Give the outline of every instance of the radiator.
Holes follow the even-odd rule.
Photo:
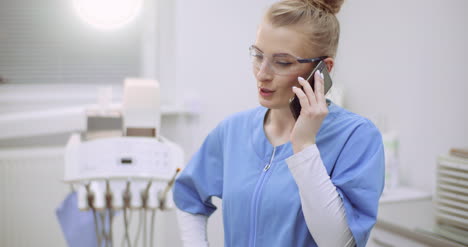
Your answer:
[[[436,196],[434,201],[434,205],[436,210],[436,221],[437,219],[436,231],[440,234],[446,237],[468,245],[468,158],[462,158],[451,155],[440,155],[438,158],[437,169]]]
[[[55,209],[60,203],[68,192],[69,188],[60,181],[63,176],[63,148],[36,148],[14,149],[4,149],[0,150],[0,193],[1,197],[0,210],[0,246],[5,247],[19,247],[40,246],[61,247],[66,246],[62,233],[55,215]]]

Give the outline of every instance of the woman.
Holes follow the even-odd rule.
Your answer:
[[[260,107],[232,115],[223,121],[208,135],[203,144],[176,181],[174,189],[174,200],[179,210],[179,218],[184,246],[207,246],[206,233],[206,218],[217,209],[211,202],[211,196],[222,197],[225,246],[365,246],[371,229],[376,221],[378,202],[384,183],[384,162],[383,147],[380,133],[371,122],[334,104],[324,96],[324,82],[322,73],[315,73],[315,90],[302,78],[309,75],[318,62],[298,62],[306,58],[316,58],[307,61],[324,60],[329,71],[333,69],[339,34],[339,24],[335,16],[343,1],[309,0],[285,0],[274,4],[267,11],[258,29],[255,43],[250,49],[253,60],[253,70],[258,86]],[[290,102],[294,96],[298,96],[302,109],[296,121],[289,107]]]

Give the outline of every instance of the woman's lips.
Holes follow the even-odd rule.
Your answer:
[[[271,96],[275,91],[264,88],[259,88],[259,91],[260,95],[265,96],[263,97]]]

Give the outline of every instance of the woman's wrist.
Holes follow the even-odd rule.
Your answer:
[[[298,144],[292,143],[292,146],[294,154],[298,153],[309,147],[313,145],[315,145],[315,140],[311,142],[301,143],[296,143]]]

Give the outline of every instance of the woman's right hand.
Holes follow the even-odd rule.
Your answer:
[[[291,88],[298,98],[301,105],[301,111],[299,116],[291,133],[290,138],[294,153],[297,153],[309,146],[315,144],[315,139],[318,132],[324,119],[328,113],[328,109],[324,92],[324,82],[323,75],[318,71],[314,74],[315,84],[314,83],[315,92],[312,88],[308,81],[301,77],[297,78],[303,89],[295,87]]]

